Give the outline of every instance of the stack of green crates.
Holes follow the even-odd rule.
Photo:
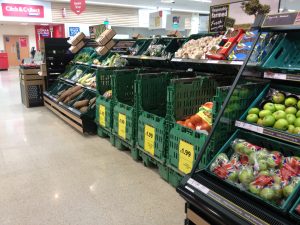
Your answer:
[[[213,120],[215,119],[228,93],[230,86],[224,86],[232,83],[232,80],[227,78],[219,80],[214,77],[199,77],[194,79],[188,79],[174,80],[168,89],[168,108],[167,117],[170,128],[168,143],[168,158],[167,165],[169,169],[169,183],[176,187],[184,175],[190,172],[199,152],[205,141],[207,136],[180,125],[175,122],[181,120],[198,112],[199,106],[209,101],[214,101],[213,114]],[[239,86],[237,90],[231,98],[228,108],[232,112],[226,111],[207,150],[204,154],[201,160],[200,167],[204,167],[214,155],[217,148],[221,145],[225,143],[235,129],[234,123],[248,106],[262,90],[266,83],[260,82],[246,82]]]
[[[158,167],[160,175],[163,179],[168,180],[168,172],[165,166],[166,158],[167,130],[165,116],[166,118],[167,105],[166,107],[167,99],[167,88],[172,78],[181,76],[185,77],[190,76],[195,76],[195,73],[177,72],[158,72],[156,73],[150,73],[140,74],[135,82],[136,107],[137,109],[137,140],[136,145],[145,166],[154,165]]]

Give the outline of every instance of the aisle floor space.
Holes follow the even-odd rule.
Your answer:
[[[18,70],[0,71],[0,174],[0,225],[7,225],[99,225],[170,225],[183,224],[184,218],[184,202],[170,185],[161,179],[157,171],[144,167],[142,163],[138,163],[132,160],[129,153],[119,151],[111,145],[109,141],[95,136],[83,136],[73,129],[45,107],[25,108],[21,102],[18,74]]]

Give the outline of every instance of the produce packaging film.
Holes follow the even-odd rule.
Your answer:
[[[96,52],[100,55],[104,55],[109,51],[105,46],[101,46],[97,48],[96,47]]]
[[[70,51],[74,54],[78,52],[83,46],[84,48],[85,43],[82,41],[80,42],[75,46],[71,46],[69,49],[69,51]]]
[[[85,34],[82,32],[78,32],[80,33],[77,33],[74,37],[69,40],[68,39],[68,43],[72,45],[72,46],[76,46],[85,38]]]
[[[114,42],[116,41],[112,40],[110,41],[104,46],[109,50],[114,47],[116,43]]]

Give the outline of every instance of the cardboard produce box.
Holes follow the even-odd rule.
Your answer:
[[[140,34],[133,34],[132,37],[132,39],[140,39],[144,37]]]
[[[115,45],[116,44],[114,40],[112,40],[108,42],[105,46],[108,50],[112,49]]]
[[[74,37],[69,40],[68,39],[68,43],[72,45],[73,46],[77,46],[78,44],[79,43],[86,37],[84,33],[82,32],[78,32],[80,33],[77,33]]]
[[[107,29],[109,30],[105,30],[96,40],[97,43],[101,46],[103,46],[107,44],[116,34],[117,33],[113,30],[111,29]]]
[[[80,42],[75,46],[71,46],[69,49],[69,51],[70,51],[74,54],[78,52],[83,46],[84,48],[85,43],[82,41]]]
[[[105,35],[107,39],[111,40],[116,34],[116,32],[112,29],[107,29],[109,30],[105,30],[102,34],[103,35]]]
[[[96,52],[100,55],[104,55],[108,53],[107,52],[110,50],[106,48],[108,47],[102,46],[101,46],[96,48]]]
[[[103,24],[99,25],[89,26],[90,39],[95,40],[106,30],[106,26]]]
[[[169,37],[176,37],[181,38],[182,36],[180,32],[176,30],[177,31],[171,31],[166,35]]]
[[[45,73],[47,72],[47,68],[46,63],[42,63],[40,66],[40,70]]]

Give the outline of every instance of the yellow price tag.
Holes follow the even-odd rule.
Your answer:
[[[126,115],[119,113],[118,118],[118,135],[124,139],[126,139]]]
[[[101,105],[99,107],[99,124],[104,127],[106,126],[105,118],[106,110],[105,106]]]
[[[184,141],[180,140],[179,145],[179,167],[178,169],[182,172],[186,174],[190,173],[192,169],[194,158],[194,146]]]
[[[144,147],[145,151],[149,152],[152,155],[154,155],[154,151],[156,150],[154,150],[155,138],[155,129],[152,127],[148,125],[145,125],[144,130]]]

